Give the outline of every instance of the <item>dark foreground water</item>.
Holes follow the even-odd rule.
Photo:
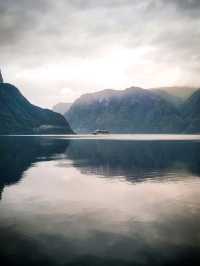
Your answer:
[[[200,265],[200,136],[194,136],[138,135],[114,136],[110,135],[103,137],[78,136],[72,137],[0,137],[0,265],[41,266],[57,265],[84,266],[112,266],[148,265],[152,266],[171,265]]]

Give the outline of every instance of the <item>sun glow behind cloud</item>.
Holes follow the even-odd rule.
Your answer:
[[[20,72],[16,75],[16,79],[21,82],[25,81],[35,83],[38,88],[47,84],[71,84],[77,81],[77,85],[73,88],[68,86],[62,86],[59,88],[54,88],[58,91],[53,96],[55,103],[55,99],[58,101],[62,100],[68,102],[73,101],[83,93],[86,93],[107,88],[120,89],[131,86],[140,86],[146,88],[158,85],[162,86],[166,85],[165,76],[169,76],[168,85],[173,85],[180,78],[181,74],[179,67],[171,68],[166,69],[166,66],[161,64],[155,64],[149,56],[150,54],[155,52],[155,48],[150,46],[137,47],[137,49],[133,49],[116,46],[114,47],[110,47],[107,52],[99,55],[99,56],[91,58],[68,58],[67,62],[52,63],[47,65],[45,64],[33,69],[27,69]],[[49,102],[53,101],[49,96]],[[159,73],[156,77],[155,72]]]
[[[70,102],[84,93],[91,92],[108,88],[121,89],[132,86],[137,86],[147,88],[163,86],[179,86],[183,85],[196,86],[200,85],[199,69],[200,71],[199,59],[200,21],[198,12],[200,5],[199,0],[171,0],[167,1],[161,0],[117,0],[113,1],[83,0],[66,1],[60,0],[59,3],[51,0],[45,1],[20,0],[16,2],[0,1],[0,25],[1,39],[0,44],[1,64],[5,80],[18,86],[22,91],[33,103],[45,106],[51,106],[60,101]]]
[[[143,47],[136,49],[129,49],[121,47],[110,47],[106,53],[100,54],[93,58],[68,58],[67,62],[63,63],[62,62],[39,66],[37,68],[24,70],[20,73],[18,73],[16,77],[20,79],[22,78],[32,78],[37,79],[44,82],[47,78],[51,81],[57,80],[58,81],[64,80],[66,81],[73,80],[77,78],[83,81],[89,78],[95,80],[103,77],[103,81],[107,84],[112,84],[114,79],[121,79],[118,75],[125,76],[127,69],[133,65],[144,65],[148,63],[144,56],[154,48],[148,47]]]

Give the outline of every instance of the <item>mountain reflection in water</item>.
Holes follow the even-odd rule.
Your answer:
[[[145,179],[149,177],[156,178],[160,176],[166,177],[166,175],[177,176],[177,171],[188,174],[188,173],[192,173],[196,175],[200,175],[200,142],[190,142],[150,141],[145,142],[143,141],[123,141],[91,140],[77,140],[71,142],[69,148],[66,152],[67,157],[73,160],[75,166],[81,169],[86,174],[92,173],[108,177],[125,176],[128,180],[133,182]]]
[[[0,171],[1,175],[0,182],[0,191],[2,191],[5,185],[10,185],[19,182],[22,177],[24,172],[29,168],[33,166],[34,163],[41,161],[48,161],[53,160],[55,155],[64,153],[69,143],[68,141],[58,141],[51,139],[47,139],[35,137],[0,137]]]
[[[145,141],[89,139],[67,139],[55,137],[0,137],[0,192],[2,196],[0,203],[0,262],[2,266],[13,265],[85,265],[89,266],[102,265],[189,265],[200,265],[200,206],[200,141],[161,141]]]

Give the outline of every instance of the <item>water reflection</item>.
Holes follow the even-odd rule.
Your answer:
[[[85,265],[89,266],[100,265],[118,265],[122,266],[131,265],[200,265],[200,210],[199,206],[200,198],[200,171],[199,167],[200,153],[200,144],[196,142],[146,142],[90,140],[68,140],[52,138],[10,138],[1,140],[0,145],[1,163],[1,185],[4,189],[3,195],[0,205],[0,261],[3,266],[10,265]]]
[[[18,182],[23,175],[23,173],[35,163],[41,161],[47,161],[54,160],[57,156],[72,160],[73,166],[78,168],[82,173],[91,174],[108,177],[124,177],[133,182],[137,181],[141,181],[148,178],[156,178],[157,181],[159,177],[169,178],[180,175],[192,174],[200,177],[200,142],[184,141],[158,141],[154,142],[150,141],[146,142],[140,141],[95,140],[94,139],[88,140],[81,139],[73,140],[60,139],[48,137],[0,137],[0,170],[1,174],[0,183],[0,191],[2,191],[4,186]],[[63,159],[59,167],[68,167]]]
[[[43,160],[47,161],[54,160],[55,156],[59,154],[63,154],[66,150],[69,144],[69,141],[57,140],[47,138],[33,137],[1,137],[0,140],[0,199],[2,194],[4,186],[13,184],[19,182],[23,175],[23,173],[35,163]]]
[[[179,174],[183,175],[184,173],[189,174],[200,175],[200,142],[182,141],[183,142],[165,141],[164,142],[158,141],[154,142],[148,141],[149,142],[135,141],[118,141],[96,140],[77,140],[75,141],[71,141],[69,148],[66,152],[67,157],[73,160],[75,166],[77,166],[82,172],[87,174],[91,173],[108,177],[114,177],[125,176],[128,180],[133,182],[137,181],[141,181],[147,178],[164,177],[164,178],[177,176]]]

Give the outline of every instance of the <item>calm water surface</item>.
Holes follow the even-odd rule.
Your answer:
[[[200,265],[200,136],[172,135],[109,135],[107,136],[73,136],[69,137],[61,136],[36,136],[0,137],[0,265],[41,266],[55,265],[92,266],[110,266],[148,265],[152,266],[169,265]]]

